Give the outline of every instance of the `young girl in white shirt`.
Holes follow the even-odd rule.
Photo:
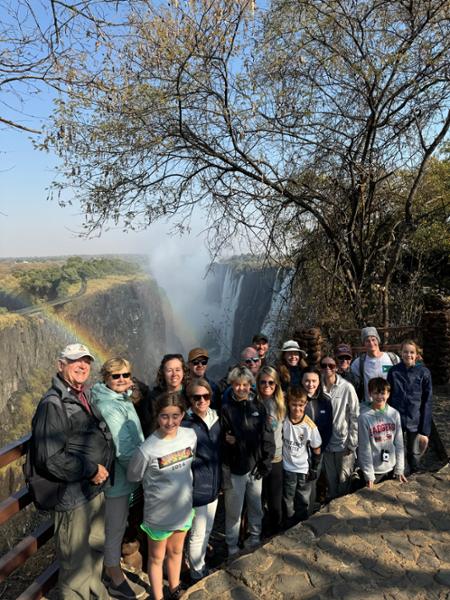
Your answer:
[[[156,398],[155,409],[157,428],[136,451],[128,468],[128,480],[133,481],[142,481],[144,492],[144,520],[141,527],[148,537],[148,572],[154,599],[159,600],[163,599],[163,564],[165,559],[170,593],[169,599],[175,600],[181,596],[180,575],[184,541],[194,516],[192,497],[192,485],[193,479],[191,466],[196,446],[196,435],[194,431],[180,426],[185,413],[184,399],[178,392],[167,392]]]

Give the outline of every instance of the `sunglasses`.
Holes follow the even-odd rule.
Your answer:
[[[249,358],[244,360],[245,363],[247,364],[256,363],[260,361],[260,358],[258,357],[252,357],[254,358]]]
[[[127,373],[114,373],[110,374],[111,378],[115,380],[117,380],[121,378],[121,377],[124,379],[128,379],[131,377],[131,373],[129,372],[125,372]]]
[[[261,380],[260,383],[260,385],[264,386],[265,385],[269,386],[273,386],[275,385],[275,381],[271,380]]]
[[[208,358],[204,358],[206,359],[196,359],[191,361],[191,363],[195,366],[200,366],[198,365],[205,366],[208,364]]]
[[[199,402],[203,399],[206,401],[210,400],[210,394],[208,393],[204,393],[206,394],[193,394],[191,397],[194,402]]]
[[[352,359],[352,357],[348,356],[341,356],[336,359],[340,362],[351,361]]]
[[[322,369],[327,369],[334,370],[336,369],[336,365],[331,363],[323,363],[320,365]]]

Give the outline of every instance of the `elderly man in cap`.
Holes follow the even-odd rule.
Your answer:
[[[213,394],[211,401],[211,408],[218,410],[220,409],[221,395],[218,385],[208,377],[206,375],[209,359],[208,351],[205,348],[197,347],[189,350],[188,358],[189,380],[196,378],[203,378],[207,380],[211,387]]]
[[[258,333],[253,336],[252,341],[252,345],[257,351],[261,361],[260,367],[267,365],[267,357],[269,349],[269,341],[267,336],[263,333]]]
[[[44,477],[61,482],[55,513],[56,554],[59,562],[59,598],[66,600],[90,600],[91,594],[100,600],[105,600],[110,597],[101,580],[104,538],[104,509],[103,486],[108,481],[114,458],[114,447],[108,427],[90,401],[89,391],[85,387],[94,358],[86,346],[76,343],[67,346],[60,354],[58,362],[58,371],[49,388],[38,405],[32,424],[32,440],[35,456],[35,466]]]
[[[368,383],[371,378],[380,377],[387,379],[387,375],[391,367],[400,361],[399,357],[394,353],[381,351],[380,346],[381,340],[376,327],[366,327],[361,330],[361,340],[367,351],[354,360],[351,366],[351,371],[355,376],[357,380],[357,390],[360,401],[364,400],[370,404],[370,396],[368,390]]]

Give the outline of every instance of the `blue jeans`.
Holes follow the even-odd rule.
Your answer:
[[[307,481],[307,475],[301,473],[297,473],[283,470],[283,499],[288,527],[292,526],[308,517],[308,510],[312,488],[312,485],[316,482]]]

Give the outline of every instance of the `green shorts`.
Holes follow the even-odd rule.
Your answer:
[[[191,515],[185,525],[181,528],[177,530],[173,531],[167,531],[151,529],[149,526],[144,523],[141,524],[140,527],[153,541],[162,541],[169,538],[171,535],[177,531],[186,532],[191,528],[194,516],[195,516],[195,509],[192,509]]]

